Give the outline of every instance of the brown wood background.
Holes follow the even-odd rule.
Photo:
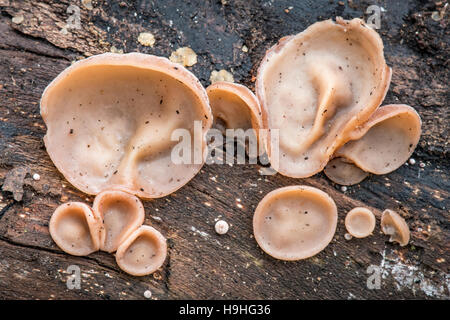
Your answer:
[[[432,20],[432,13],[443,9],[446,1],[331,1],[327,0],[283,1],[264,0],[190,1],[117,1],[93,0],[93,9],[89,10],[78,1],[57,0],[30,1],[0,0],[0,185],[2,189],[0,197],[0,299],[144,299],[143,292],[151,289],[154,299],[191,298],[208,299],[243,299],[282,298],[305,299],[402,299],[406,298],[449,299],[449,157],[448,132],[449,128],[448,83],[449,42],[448,13],[439,21]],[[73,257],[62,252],[53,242],[48,233],[48,221],[54,209],[63,202],[72,200],[93,201],[70,185],[54,167],[43,145],[45,126],[39,114],[39,100],[45,86],[75,59],[109,51],[114,46],[127,52],[138,51],[167,57],[177,47],[190,46],[198,55],[198,63],[191,68],[206,87],[212,70],[231,69],[236,81],[253,88],[255,71],[264,52],[282,36],[299,32],[315,21],[339,16],[368,18],[364,13],[371,3],[383,6],[380,33],[384,41],[386,58],[393,71],[392,83],[385,103],[405,103],[415,107],[423,119],[423,135],[413,156],[418,163],[403,166],[391,174],[371,177],[343,192],[322,174],[303,180],[279,176],[263,176],[259,174],[260,165],[207,166],[188,184],[169,197],[145,202],[146,223],[155,226],[168,238],[170,248],[165,265],[152,276],[132,277],[119,270],[112,255],[101,252],[85,257]],[[273,259],[261,251],[252,237],[252,217],[255,207],[263,196],[275,188],[296,184],[307,184],[329,192],[339,207],[339,224],[334,240],[325,250],[310,259],[289,263]],[[411,244],[403,248],[389,243],[377,224],[375,235],[364,239],[345,240],[343,220],[347,211],[358,205],[369,206],[379,216],[383,209],[392,208],[405,217],[412,231]],[[71,29],[65,36],[60,31],[69,15],[66,10],[71,3],[81,7],[81,30]],[[81,290],[70,290],[66,288],[67,267],[73,264],[80,266],[82,274]],[[380,290],[368,290],[366,269],[372,264],[380,267],[383,275]],[[151,31],[157,38],[154,48],[141,46],[137,41],[139,32]],[[214,222],[220,216],[232,224],[228,235],[220,236],[214,232]],[[19,24],[13,23],[10,18],[23,14],[24,20]],[[30,176],[39,173],[42,179],[35,181]],[[240,50],[244,44],[249,48],[247,53]]]

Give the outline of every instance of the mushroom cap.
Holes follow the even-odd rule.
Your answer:
[[[356,184],[364,180],[369,174],[344,158],[339,157],[333,159],[329,162],[327,164],[324,170],[325,175],[332,181],[338,184],[347,186]]]
[[[329,243],[335,234],[337,222],[337,208],[332,198],[324,192],[316,188],[307,186],[290,186],[277,189],[267,194],[258,205],[254,213],[253,222],[254,237],[261,249],[274,258],[285,260],[295,260],[304,259],[313,256],[323,250]]]
[[[362,207],[356,207],[349,211],[346,216],[345,221],[345,225],[348,233],[357,238],[363,238],[368,236],[372,233],[374,229],[376,224],[376,220],[374,215],[372,211],[366,208]]]
[[[214,119],[213,126],[220,130],[225,135],[227,129],[243,129],[242,136],[235,132],[235,137],[238,138],[237,142],[244,146],[247,154],[254,156],[261,154],[265,151],[262,138],[259,133],[261,126],[261,114],[259,102],[253,92],[246,87],[242,85],[230,82],[222,81],[218,81],[206,88]],[[250,139],[249,133],[255,140],[255,150],[257,154],[249,154],[250,147],[247,138]],[[250,132],[246,131],[249,129],[255,129]]]
[[[162,266],[165,260],[167,252],[167,247],[166,240],[159,231],[149,226],[142,226],[136,230],[121,243],[116,253],[116,261],[119,267],[124,271],[129,274],[137,276],[144,276],[152,273]]]
[[[367,122],[352,133],[351,140],[343,146],[336,152],[336,156],[343,157],[365,171],[377,174],[385,174],[395,170],[408,160],[418,143],[421,133],[421,120],[419,115],[414,108],[406,105],[387,105],[377,109]]]
[[[396,242],[403,246],[407,245],[409,241],[410,237],[410,233],[409,228],[406,222],[399,214],[392,210],[387,209],[382,213],[381,222],[381,226],[383,233],[390,236],[389,242]]]
[[[235,83],[223,81],[218,81],[206,88],[215,123],[218,119],[222,120],[227,129],[236,129],[240,128],[245,129],[253,128],[257,129],[261,127],[260,120],[260,106],[258,100],[251,90],[242,85]]]
[[[49,223],[49,231],[51,236],[54,241],[64,252],[77,256],[84,256],[99,250],[100,244],[100,236],[101,220],[91,209],[88,205],[80,202],[70,202],[60,205],[54,212]]]
[[[391,72],[384,59],[382,41],[378,34],[359,19],[347,21],[337,17],[336,22],[329,20],[315,23],[299,34],[283,38],[267,52],[259,67],[256,82],[256,92],[261,105],[263,129],[279,129],[279,149],[272,143],[269,135],[266,142],[268,156],[277,171],[286,176],[301,178],[308,177],[322,170],[337,148],[345,143],[354,129],[364,123],[382,102],[389,87]],[[279,155],[279,161],[273,159]]]
[[[41,114],[48,129],[44,141],[48,152],[55,165],[68,181],[83,192],[94,195],[103,190],[118,187],[143,198],[157,198],[172,193],[185,184],[199,171],[204,161],[204,157],[191,164],[175,164],[171,159],[171,151],[178,142],[170,139],[174,129],[183,128],[191,132],[193,152],[206,153],[206,134],[212,124],[212,116],[206,91],[195,76],[185,68],[164,58],[139,53],[119,54],[105,53],[76,62],[58,75],[46,88],[41,99]],[[200,121],[202,127],[194,134],[194,120]]]
[[[95,197],[93,205],[93,210],[103,223],[100,233],[100,249],[107,252],[112,252],[116,251],[118,247],[129,235],[143,224],[145,217],[144,208],[140,199],[129,193],[119,190],[106,190],[101,192]]]

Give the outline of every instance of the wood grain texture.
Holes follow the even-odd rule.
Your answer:
[[[378,1],[383,8],[380,33],[384,41],[386,60],[393,70],[392,84],[384,103],[407,103],[417,109],[423,119],[423,134],[414,155],[417,165],[405,165],[389,175],[373,176],[343,192],[322,174],[306,179],[291,179],[280,175],[264,176],[259,174],[260,165],[206,165],[192,181],[175,193],[165,198],[145,202],[146,222],[159,230],[168,238],[169,249],[167,261],[154,275],[133,278],[119,270],[112,255],[101,252],[85,257],[70,256],[61,251],[50,238],[48,230],[49,217],[60,203],[73,200],[92,202],[93,198],[73,188],[54,167],[43,145],[45,126],[39,114],[39,99],[46,85],[74,60],[110,50],[114,46],[127,52],[139,51],[168,57],[177,47],[190,46],[198,55],[198,63],[190,68],[206,87],[212,70],[226,69],[232,72],[236,81],[253,88],[256,69],[264,52],[282,36],[299,32],[315,21],[340,16],[345,18],[364,17],[366,8],[377,1],[263,1],[251,0],[205,1],[92,1],[94,9],[89,10],[78,1],[28,1],[0,0],[0,187],[0,299],[144,299],[144,290],[151,290],[153,299],[193,298],[198,299],[263,299],[267,298],[316,299],[409,299],[414,298],[449,299],[450,234],[449,225],[449,101],[448,78],[449,44],[448,14],[439,22],[431,19],[431,12],[442,9],[442,1]],[[339,208],[339,222],[335,238],[326,249],[311,259],[290,263],[272,259],[260,250],[252,236],[252,217],[255,207],[265,194],[280,186],[303,184],[317,187],[331,195]],[[396,210],[407,220],[412,232],[411,243],[405,248],[390,244],[377,225],[373,236],[363,239],[345,240],[344,216],[351,208],[362,205],[374,209],[379,224],[380,213],[387,207]],[[66,10],[71,3],[81,7],[81,29],[60,33],[68,17]],[[369,290],[366,285],[368,265],[381,266],[383,276],[380,290]],[[79,265],[82,275],[81,289],[68,290],[66,286],[68,265]],[[154,48],[140,46],[137,40],[139,32],[151,31],[157,39]],[[214,232],[215,219],[221,216],[232,226],[226,235],[220,236]],[[10,18],[23,14],[24,21],[16,25]],[[42,176],[38,182],[32,179],[34,172]],[[241,51],[244,44],[249,48],[248,52]]]

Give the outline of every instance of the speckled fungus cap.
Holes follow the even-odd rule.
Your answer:
[[[101,219],[95,215],[89,206],[80,202],[69,202],[61,205],[57,208],[50,219],[49,228],[50,235],[55,242],[64,252],[77,256],[85,256],[98,250],[100,246],[100,237]]]
[[[382,102],[390,83],[391,71],[385,62],[382,41],[378,34],[359,19],[348,21],[337,17],[336,22],[329,20],[315,23],[299,34],[283,38],[267,52],[259,67],[256,83],[256,92],[261,105],[263,129],[279,129],[279,153],[272,152],[270,133],[267,139],[267,153],[272,163],[278,163],[271,157],[278,153],[279,159],[277,171],[284,175],[300,178],[308,177],[322,170],[337,149],[348,141],[353,130],[364,123]]]
[[[356,207],[348,212],[345,219],[345,226],[349,234],[357,238],[363,238],[371,235],[374,229],[376,224],[376,220],[374,215],[371,210],[363,207]]]
[[[206,91],[195,76],[179,64],[172,63],[168,59],[139,53],[121,54],[106,53],[88,58],[74,63],[55,78],[44,91],[41,101],[41,114],[47,127],[47,132],[44,138],[45,145],[54,164],[70,183],[85,193],[96,194],[103,190],[118,187],[143,198],[157,198],[172,193],[185,184],[199,171],[204,161],[203,152],[206,152],[206,134],[212,123],[212,116]],[[172,141],[171,136],[173,130],[180,128],[187,129],[191,134],[192,153],[200,153],[200,160],[186,164],[175,164],[171,159],[171,151],[178,141]],[[193,123],[197,120],[200,124],[198,130]]]
[[[165,260],[167,252],[167,247],[166,240],[159,231],[149,226],[142,226],[135,231],[118,247],[116,254],[116,261],[121,269],[129,274],[137,276],[144,276],[152,273],[162,266]]]
[[[290,186],[277,189],[266,195],[257,206],[253,219],[253,226],[254,236],[259,246],[268,254],[275,258],[283,260],[295,260],[304,259],[315,255],[324,249],[332,239],[335,233],[337,222],[337,209],[334,201],[328,194],[316,188],[307,186]]]
[[[220,81],[211,85],[206,89],[209,98],[210,104],[214,118],[214,125],[216,125],[219,120],[227,129],[246,129],[253,128],[257,129],[261,126],[260,121],[260,108],[259,103],[255,95],[246,87],[242,85],[230,82]]]
[[[342,147],[336,152],[336,156],[341,157],[354,164],[364,171],[376,174],[385,174],[395,170],[408,160],[418,143],[421,133],[421,120],[419,115],[412,107],[405,105],[388,105],[378,108],[367,122],[352,133],[351,140]]]
[[[100,249],[104,251],[111,252],[116,251],[118,247],[129,235],[143,224],[145,217],[144,209],[140,200],[136,197],[126,192],[118,190],[106,190],[99,193],[95,198],[93,205],[93,209],[96,215],[102,219],[102,227],[100,233]]]
[[[403,246],[407,245],[409,241],[410,237],[410,233],[409,228],[406,222],[399,214],[392,210],[387,209],[382,213],[381,222],[381,226],[383,233],[390,236],[389,242],[396,242]]]

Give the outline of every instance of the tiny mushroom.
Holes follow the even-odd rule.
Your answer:
[[[403,246],[407,245],[409,241],[410,237],[410,231],[408,226],[406,222],[399,214],[392,210],[387,209],[382,213],[381,222],[381,226],[383,233],[390,236],[389,242],[396,242]]]
[[[57,245],[65,252],[77,256],[84,256],[99,250],[100,246],[100,238],[101,220],[92,210],[88,205],[80,202],[69,202],[61,205],[56,209],[51,218],[49,224],[49,231],[52,238]]]
[[[93,205],[93,210],[97,216],[101,218],[103,224],[100,233],[100,249],[107,252],[112,252],[116,251],[118,247],[129,235],[143,224],[145,217],[144,209],[140,200],[132,194],[119,190],[106,190],[101,192],[95,197]]]
[[[253,128],[257,129],[261,126],[260,121],[260,107],[257,97],[248,88],[242,85],[230,82],[220,81],[211,85],[206,89],[210,103],[214,119],[214,123],[213,126],[217,126],[218,121],[222,122],[226,129],[248,129]]]
[[[376,224],[376,220],[374,215],[372,211],[366,208],[362,207],[356,207],[348,212],[345,219],[345,226],[349,234],[357,238],[363,238],[371,235],[374,229]]]
[[[206,148],[206,134],[212,124],[212,115],[205,89],[194,75],[182,66],[171,62],[165,58],[138,53],[121,54],[105,53],[76,62],[57,76],[44,91],[41,101],[41,114],[47,127],[47,131],[44,140],[47,151],[55,165],[70,183],[83,192],[94,195],[109,188],[118,187],[145,199],[162,197],[176,191],[194,177],[201,168],[204,162],[202,155]],[[178,163],[172,162],[172,151],[179,142],[171,139],[175,129],[186,129],[192,138],[189,150],[183,150],[194,161]]]
[[[323,250],[330,242],[335,234],[337,222],[337,208],[332,198],[324,192],[316,188],[307,186],[290,186],[277,189],[266,195],[257,206],[253,219],[253,229],[255,239],[260,247],[268,254],[275,258],[283,260],[295,260],[304,259],[313,256]]]
[[[151,226],[142,226],[136,230],[121,243],[116,253],[116,261],[119,267],[124,271],[129,274],[137,276],[144,276],[152,273],[162,266],[165,260],[167,252],[167,245],[166,240],[162,234]]]
[[[210,103],[214,119],[213,126],[221,131],[223,135],[226,135],[226,129],[235,129],[233,138],[236,138],[238,143],[243,146],[249,155],[255,157],[264,152],[263,144],[258,144],[259,135],[257,130],[261,127],[260,106],[258,100],[254,94],[245,86],[231,82],[219,81],[211,85],[206,89]],[[241,133],[237,129],[242,129]]]
[[[378,33],[369,27],[361,19],[345,20],[336,17],[336,22],[328,20],[315,23],[299,34],[282,38],[275,46],[268,50],[259,67],[256,80],[256,92],[261,104],[263,129],[279,130],[279,143],[273,143],[269,133],[266,144],[268,156],[275,169],[283,175],[299,178],[309,177],[322,170],[337,149],[345,143],[354,129],[366,122],[374,111],[380,106],[389,87],[391,76],[391,70],[386,64],[383,53],[383,43]]]

